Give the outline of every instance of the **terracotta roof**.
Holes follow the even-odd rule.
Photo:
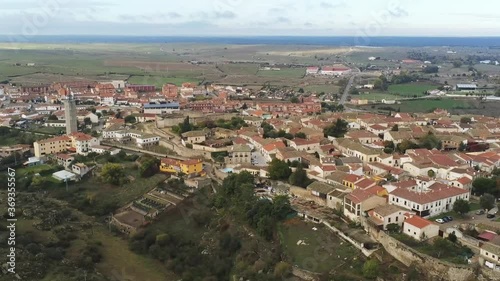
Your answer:
[[[72,133],[70,136],[75,138],[78,141],[88,141],[93,139],[94,137],[91,136],[80,132],[74,132],[76,133]]]
[[[66,154],[58,154],[57,153],[56,158],[58,158],[66,160],[72,158],[73,158],[73,156]]]
[[[174,165],[178,165],[178,160],[170,158],[162,158],[161,161],[162,164],[171,165],[176,166]]]
[[[375,195],[367,191],[360,189],[356,189],[353,191],[348,195],[345,197],[354,203],[358,204]]]
[[[400,211],[403,211],[403,209],[395,205],[382,205],[384,206],[380,206],[373,209],[373,211],[383,217],[386,216],[393,214]]]
[[[267,151],[268,152],[272,151],[278,148],[283,148],[287,146],[282,142],[280,141],[277,142],[271,143],[264,146],[263,149]]]
[[[343,180],[351,183],[354,183],[363,177],[354,174],[350,174],[346,176]]]
[[[421,229],[433,224],[432,222],[428,220],[415,215],[410,218],[407,219],[403,222],[412,225],[420,229]]]
[[[194,165],[198,164],[202,162],[200,159],[191,159],[183,161],[182,160],[181,164],[188,165]]]
[[[469,178],[467,177],[463,177],[457,180],[457,181],[462,184],[464,185],[467,184],[471,183],[473,181]]]
[[[432,188],[436,183],[431,186],[429,191],[419,192],[404,188],[398,188],[392,191],[391,194],[392,195],[417,203],[421,204],[425,204],[448,198],[468,193],[468,191],[464,189],[449,186],[442,188],[444,187]]]

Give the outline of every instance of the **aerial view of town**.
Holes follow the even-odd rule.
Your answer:
[[[384,1],[277,1],[276,7],[265,1],[218,0],[199,8],[194,2],[161,4],[151,11],[145,3],[55,0],[51,1],[6,1],[5,23],[0,32],[0,58],[0,204],[3,218],[0,222],[1,281],[355,281],[489,281],[500,280],[500,40],[498,14],[487,15],[473,7],[449,1],[447,5],[461,5],[455,14],[445,14],[446,5],[428,15],[429,23],[420,23],[428,11],[404,1],[394,8]],[[342,12],[353,14],[351,20],[340,16],[334,21],[340,33],[322,34],[323,16]],[[348,28],[350,22],[368,23],[361,36]],[[376,2],[381,12],[380,18],[369,11]],[[16,11],[26,14],[22,20],[15,17]],[[498,3],[491,2],[491,9],[498,11]],[[480,23],[465,23],[474,18]]]

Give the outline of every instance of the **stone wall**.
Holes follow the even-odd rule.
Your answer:
[[[476,275],[473,268],[470,266],[453,264],[439,260],[427,255],[420,253],[404,244],[382,231],[381,230],[378,236],[378,241],[382,244],[386,251],[399,261],[407,266],[417,266],[427,272],[428,276],[437,280],[462,281],[474,280]]]

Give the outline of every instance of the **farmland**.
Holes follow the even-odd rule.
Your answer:
[[[500,103],[492,101],[488,102],[481,101],[474,99],[462,99],[440,98],[438,99],[424,99],[401,101],[400,103],[392,105],[379,104],[375,105],[368,105],[358,106],[362,109],[374,111],[380,111],[380,108],[385,108],[389,107],[402,112],[430,112],[437,108],[445,109],[454,114],[478,114],[492,116],[498,116],[498,112],[500,109]]]
[[[287,256],[294,265],[306,270],[323,273],[333,271],[336,275],[339,274],[355,275],[361,272],[361,268],[364,262],[364,258],[360,254],[358,250],[348,243],[343,241],[338,237],[323,227],[315,224],[306,223],[298,219],[292,219],[282,224],[279,229],[280,238]]]

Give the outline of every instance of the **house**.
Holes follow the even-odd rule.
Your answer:
[[[178,174],[182,173],[188,176],[188,177],[192,177],[204,174],[203,167],[203,162],[199,159],[179,160],[171,158],[162,158],[160,165],[160,171],[169,173]]]
[[[58,165],[62,166],[67,169],[68,168],[69,168],[72,161],[74,161],[74,157],[68,154],[57,154],[55,157],[56,160]]]
[[[318,74],[319,70],[319,67],[307,67],[306,70],[306,75],[314,75]]]
[[[497,237],[492,240],[492,241],[484,243],[483,244],[480,249],[480,256],[479,260],[481,264],[491,269],[496,270],[500,270],[500,239]]]
[[[62,170],[52,174],[52,177],[60,181],[65,182],[69,181],[76,180],[76,175],[73,173],[63,170]]]
[[[267,144],[262,147],[261,152],[266,160],[269,162],[274,158],[280,148],[284,148],[287,146],[280,140],[274,140],[276,141]]]
[[[49,155],[58,153],[63,152],[69,150],[75,152],[79,154],[86,155],[90,151],[90,147],[95,145],[99,145],[99,140],[96,138],[85,134],[80,132],[76,132],[69,135],[60,136],[43,140],[38,141],[33,143],[35,156],[38,157],[45,155]]]
[[[154,103],[144,104],[143,106],[144,112],[142,113],[151,114],[169,114],[180,111],[180,104],[177,102],[163,102],[161,103]]]
[[[327,195],[327,194],[335,190],[335,186],[317,181],[315,181],[306,187],[307,190],[310,191],[311,195],[312,195],[321,199],[321,200],[325,203],[321,205],[326,205]]]
[[[134,235],[138,231],[140,227],[144,226],[147,222],[146,217],[142,214],[136,211],[131,208],[128,208],[118,213],[113,215],[111,220],[111,224],[112,224],[120,231],[126,234],[130,235]]]
[[[351,193],[344,197],[344,215],[348,218],[353,221],[359,221],[361,216],[364,216],[366,212],[379,206],[386,205],[386,198],[381,197],[371,190],[355,189]]]
[[[228,164],[251,164],[252,162],[251,153],[252,149],[247,145],[243,144],[244,145],[234,144],[228,152],[228,156],[226,157],[225,158],[225,163]]]
[[[86,165],[82,163],[77,163],[72,165],[72,172],[80,176],[81,177],[87,174],[91,169],[91,168]]]
[[[365,130],[351,130],[345,134],[345,138],[353,139],[358,141],[363,144],[370,144],[380,140],[380,138],[375,134],[369,131]]]
[[[374,208],[368,212],[369,218],[376,226],[383,230],[387,230],[387,225],[391,224],[395,224],[401,227],[403,224],[407,211],[397,206],[393,205],[385,205]]]
[[[320,150],[320,141],[316,139],[317,140],[310,140],[298,138],[294,138],[294,139],[288,141],[289,145],[294,148],[298,151],[304,151],[308,153],[312,153]]]
[[[405,220],[403,224],[403,228],[402,233],[407,235],[418,241],[423,241],[428,239],[439,235],[439,226],[428,220],[420,217],[417,215],[410,215],[410,217]]]
[[[479,87],[475,84],[457,84],[456,86],[456,90],[459,91],[469,91],[467,92],[476,91],[478,88]]]
[[[450,186],[440,183],[434,182],[427,187],[421,186],[414,186],[407,188],[397,188],[389,193],[389,204],[393,204],[414,212],[421,217],[432,217],[452,210],[455,201],[461,199],[469,201],[470,197],[470,191],[461,188]]]
[[[184,143],[194,144],[198,144],[206,141],[208,136],[210,132],[209,130],[199,130],[195,131],[192,131],[186,132],[182,134],[183,142]]]
[[[377,157],[381,154],[381,150],[370,148],[363,145],[359,142],[352,139],[342,138],[337,139],[333,140],[333,144],[345,155],[359,158],[359,159],[365,163],[377,161]]]

